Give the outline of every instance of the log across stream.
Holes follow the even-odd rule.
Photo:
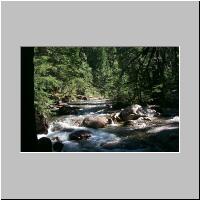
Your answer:
[[[53,144],[59,141],[63,146],[61,151],[64,152],[149,152],[156,151],[160,152],[167,151],[179,151],[179,116],[171,116],[165,117],[152,115],[151,109],[147,109],[146,116],[133,120],[122,121],[112,120],[111,116],[114,114],[120,113],[120,110],[116,110],[112,109],[112,103],[107,100],[80,100],[67,105],[76,109],[76,113],[53,117],[51,121],[50,121],[47,135],[42,134],[38,135],[38,139],[42,137],[46,137],[50,138]],[[111,119],[104,128],[97,128],[85,127],[83,124],[84,119],[88,117],[100,117]],[[75,132],[80,131],[91,133],[89,137],[83,140],[71,140],[70,135]]]

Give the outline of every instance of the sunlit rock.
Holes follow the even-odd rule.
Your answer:
[[[86,117],[83,121],[83,126],[93,128],[103,128],[107,125],[108,121],[109,120],[105,117]]]

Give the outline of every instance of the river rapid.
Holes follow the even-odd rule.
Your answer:
[[[147,145],[135,143],[136,139],[132,136],[139,134],[147,135],[148,134],[156,134],[165,130],[178,130],[179,124],[179,116],[165,117],[155,117],[151,115],[151,112],[148,113],[148,121],[141,119],[136,120],[138,126],[126,126],[122,123],[117,122],[113,121],[104,128],[96,128],[98,129],[84,127],[81,122],[87,117],[91,117],[100,116],[109,117],[111,113],[119,112],[117,110],[113,110],[111,102],[107,100],[95,100],[81,100],[74,102],[69,103],[70,107],[78,107],[78,112],[74,114],[69,115],[65,115],[53,117],[49,123],[48,133],[47,135],[43,134],[38,135],[38,140],[42,137],[46,137],[50,138],[53,144],[58,140],[64,144],[61,152],[140,152],[149,151],[149,146]],[[69,135],[78,130],[87,130],[91,132],[91,137],[86,140],[77,141],[69,140]]]

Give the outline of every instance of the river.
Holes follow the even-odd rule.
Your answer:
[[[179,116],[167,117],[155,117],[151,116],[151,113],[148,113],[149,120],[140,119],[136,120],[138,126],[124,126],[123,123],[115,122],[113,121],[104,128],[100,128],[96,129],[82,126],[82,121],[87,117],[96,117],[94,116],[103,117],[108,117],[112,113],[117,112],[117,110],[113,110],[111,102],[107,100],[102,100],[94,99],[89,101],[85,100],[81,100],[69,103],[69,106],[78,110],[75,114],[58,116],[52,118],[49,124],[48,133],[47,135],[38,135],[38,139],[42,137],[47,137],[51,139],[54,144],[57,139],[64,144],[61,152],[138,152],[151,151],[150,146],[145,144],[144,139],[142,139],[142,143],[138,141],[138,136],[144,138],[148,134],[155,134],[164,130],[168,131],[173,130],[177,131],[179,127]],[[76,141],[70,140],[69,137],[70,134],[78,130],[87,130],[91,132],[91,137],[86,140]]]

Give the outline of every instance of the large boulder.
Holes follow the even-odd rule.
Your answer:
[[[92,132],[88,130],[78,130],[76,131],[75,131],[70,134],[69,135],[69,140],[76,140],[74,141],[86,140],[91,137]]]
[[[121,111],[119,117],[124,121],[132,120],[136,120],[140,118],[141,117],[156,117],[160,115],[161,114],[156,111],[156,110],[149,106],[143,107],[137,104],[130,106]]]
[[[142,106],[141,106],[137,104],[130,106],[121,111],[119,117],[124,121],[131,120],[135,120],[142,116],[146,116],[145,115],[143,112]]]
[[[47,120],[44,116],[37,113],[35,115],[36,129],[36,133],[39,134],[47,134],[48,132],[48,124]]]
[[[82,124],[83,126],[93,128],[104,128],[108,123],[108,119],[105,117],[87,117],[83,120]]]

